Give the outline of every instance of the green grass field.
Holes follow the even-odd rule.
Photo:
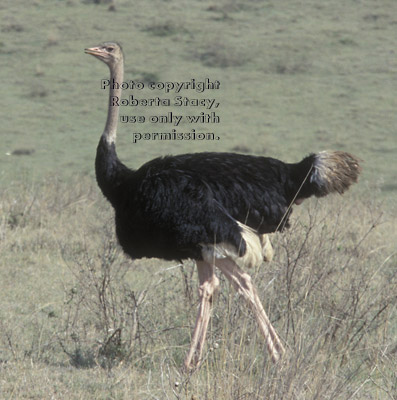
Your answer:
[[[271,1],[115,0],[115,11],[109,11],[109,3],[89,1],[3,0],[0,6],[0,113],[1,117],[0,174],[0,399],[12,399],[330,399],[397,399],[396,239],[397,111],[397,2],[390,0]],[[176,129],[215,132],[220,141],[133,141],[133,132],[167,132],[176,127],[169,124],[120,124],[118,132],[118,154],[131,168],[159,155],[204,151],[232,151],[271,156],[292,162],[311,152],[327,149],[351,151],[364,161],[360,182],[344,195],[308,201],[294,211],[290,231],[272,236],[276,259],[251,271],[266,309],[289,352],[278,366],[271,363],[252,316],[223,278],[215,304],[202,368],[189,376],[180,369],[189,344],[197,308],[197,279],[193,263],[178,264],[154,260],[130,261],[122,253],[115,240],[111,210],[96,186],[93,166],[97,142],[105,124],[108,92],[100,88],[101,79],[109,78],[106,66],[84,53],[84,48],[108,40],[121,41],[126,57],[125,80],[170,82],[211,79],[220,81],[220,89],[199,94],[187,90],[182,96],[217,99],[220,124],[182,124]],[[197,115],[202,109],[191,107],[129,107],[123,107],[126,115]],[[147,89],[138,92],[125,90],[125,97],[175,97]]]

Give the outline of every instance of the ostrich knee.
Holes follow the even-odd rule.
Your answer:
[[[206,281],[199,285],[198,290],[198,294],[200,299],[204,298],[205,300],[206,301],[210,301],[208,302],[212,303],[212,299],[214,295],[218,291],[219,285],[219,279],[214,275],[211,280]]]

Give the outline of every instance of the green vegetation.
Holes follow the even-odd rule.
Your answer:
[[[395,201],[397,101],[397,3],[391,0],[333,1],[189,1],[185,0],[89,1],[4,0],[1,5],[0,69],[2,92],[0,110],[2,120],[0,158],[0,399],[65,399],[395,399],[397,394],[396,239]],[[196,151],[235,151],[268,155],[294,162],[312,150],[335,149],[350,151],[364,160],[362,179],[347,195],[308,201],[294,210],[292,229],[272,237],[276,259],[251,271],[267,311],[289,352],[279,365],[271,364],[251,314],[221,276],[221,290],[215,302],[203,366],[190,376],[180,370],[189,343],[197,307],[197,280],[192,261],[182,265],[155,260],[128,261],[115,243],[111,210],[96,187],[93,169],[95,149],[105,121],[107,92],[100,89],[100,80],[109,76],[105,66],[82,52],[84,48],[106,40],[120,40],[126,54],[126,80],[158,81],[220,80],[222,89],[209,94],[220,102],[221,124],[196,127],[213,131],[222,138],[218,141],[143,141],[132,144],[132,131],[170,131],[171,126],[120,124],[119,157],[133,168],[158,155]],[[136,113],[147,116],[172,111],[158,108],[142,108]],[[192,113],[197,110],[172,108],[173,113]],[[179,130],[189,130],[186,123]]]

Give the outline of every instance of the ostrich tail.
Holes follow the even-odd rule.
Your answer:
[[[336,151],[323,151],[314,155],[313,168],[309,179],[312,187],[313,186],[315,196],[320,197],[325,196],[333,192],[337,192],[341,194],[350,187],[350,185],[357,182],[361,170],[360,161],[353,155],[346,152]]]

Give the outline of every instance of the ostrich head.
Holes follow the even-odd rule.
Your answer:
[[[123,61],[123,54],[122,50],[121,45],[115,42],[106,42],[95,47],[85,49],[85,54],[91,54],[105,63],[111,68]]]

